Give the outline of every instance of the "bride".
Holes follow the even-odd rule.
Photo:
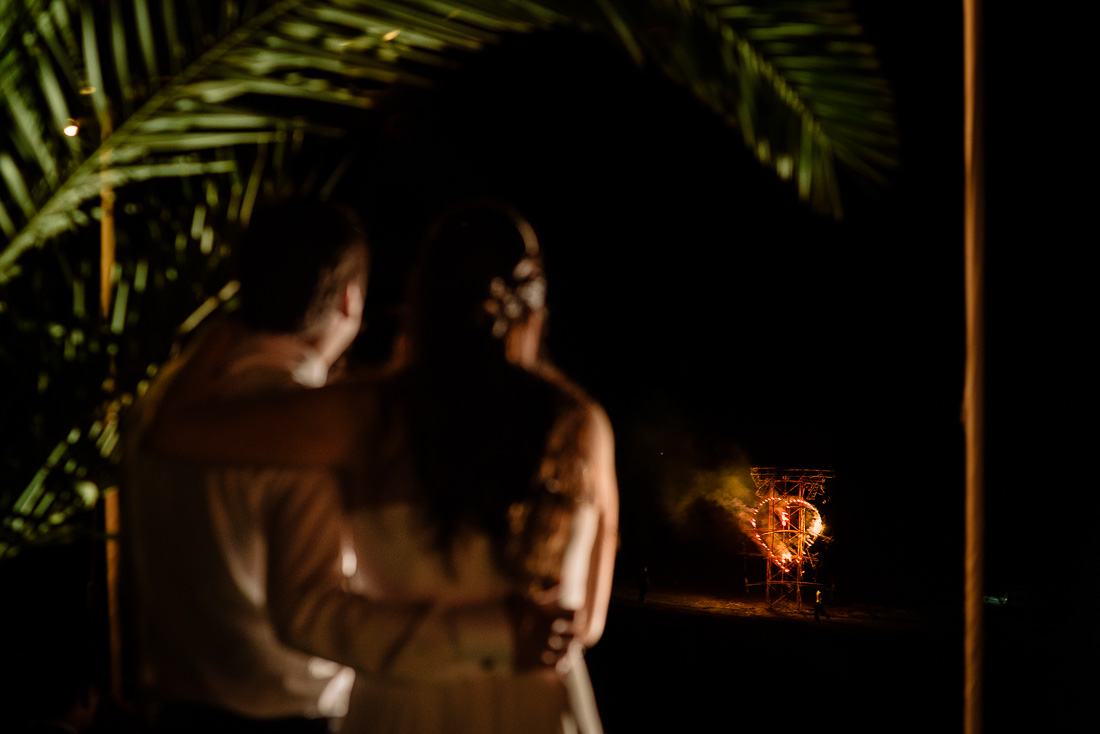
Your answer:
[[[539,245],[531,226],[509,206],[484,201],[453,210],[438,221],[429,236],[411,297],[408,365],[380,378],[347,382],[279,398],[277,402],[235,403],[188,425],[185,413],[157,423],[160,446],[215,460],[326,464],[343,470],[362,592],[375,599],[430,603],[437,609],[521,593],[536,603],[573,612],[574,625],[552,641],[568,648],[556,666],[516,666],[511,670],[480,668],[439,674],[392,665],[384,673],[359,672],[342,733],[407,732],[591,733],[602,730],[581,653],[600,638],[606,617],[617,538],[618,501],[611,427],[603,409],[541,358],[546,286]]]

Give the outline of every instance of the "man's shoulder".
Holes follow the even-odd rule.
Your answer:
[[[261,393],[293,391],[307,389],[296,381],[292,371],[282,366],[266,364],[254,364],[242,368],[222,376],[218,381],[217,393],[223,397],[233,397]]]
[[[323,385],[328,370],[318,353],[294,335],[259,333],[247,333],[232,354],[218,379],[218,391],[224,395],[238,395],[259,392],[301,389]]]

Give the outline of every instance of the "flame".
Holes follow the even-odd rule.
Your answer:
[[[799,552],[809,547],[822,533],[824,526],[820,513],[811,503],[799,498],[769,497],[754,508],[750,523],[755,532],[752,537],[762,549],[768,559],[774,563],[785,573],[790,571],[790,563],[801,564],[807,557]],[[773,518],[765,523],[762,530],[757,520],[762,510]]]

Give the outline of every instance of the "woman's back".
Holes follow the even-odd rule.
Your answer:
[[[422,369],[409,369],[378,385],[379,423],[384,427],[364,450],[362,478],[349,488],[349,505],[360,529],[365,588],[388,597],[467,599],[558,584],[568,520],[592,497],[585,485],[579,442],[590,406],[582,393],[568,382],[509,364],[460,383]]]
[[[352,492],[350,519],[363,590],[376,598],[433,602],[433,614],[446,614],[445,606],[497,599],[535,589],[555,595],[574,610],[584,606],[598,513],[575,462],[582,454],[573,444],[581,437],[589,406],[570,384],[513,366],[486,374],[489,379],[458,385],[443,379],[427,385],[425,373],[412,370],[380,386],[380,411],[386,431],[368,452],[375,471]],[[359,676],[345,727],[350,733],[460,731],[506,734],[599,730],[595,712],[572,702],[564,673],[548,668],[524,672],[472,668],[457,675],[453,667],[435,681],[422,670],[403,671],[399,653],[389,675]],[[431,646],[413,634],[407,644]]]

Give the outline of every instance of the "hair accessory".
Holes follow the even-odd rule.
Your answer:
[[[495,338],[503,338],[507,333],[512,323],[524,314],[541,308],[545,305],[546,282],[536,258],[526,257],[519,261],[513,270],[511,278],[507,281],[501,277],[495,277],[490,281],[489,298],[483,302],[483,310],[493,319],[492,334]]]

